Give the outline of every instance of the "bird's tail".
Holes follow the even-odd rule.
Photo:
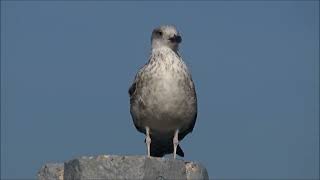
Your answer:
[[[163,157],[164,155],[173,153],[173,143],[167,144],[163,144],[151,141],[150,151],[150,155],[154,157]],[[177,152],[176,152],[179,156],[184,157],[184,153],[179,144],[177,147]]]
[[[179,144],[177,147],[177,154],[182,157],[184,157],[184,153],[181,147],[180,146]]]

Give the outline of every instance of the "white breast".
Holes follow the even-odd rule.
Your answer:
[[[172,50],[168,51],[165,49],[161,49],[161,52],[153,52],[153,59],[149,60],[155,62],[149,62],[150,64],[157,63],[152,66],[148,67],[145,70],[149,72],[150,74],[148,83],[145,86],[142,94],[142,98],[147,108],[145,112],[150,119],[146,121],[151,128],[157,128],[163,130],[168,130],[168,126],[174,129],[179,128],[179,129],[187,124],[193,120],[187,118],[191,116],[187,113],[193,113],[196,111],[193,104],[190,102],[190,98],[186,90],[186,86],[189,86],[187,79],[189,78],[187,68],[183,61]]]

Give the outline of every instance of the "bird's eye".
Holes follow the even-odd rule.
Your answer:
[[[161,36],[163,35],[162,31],[157,31],[157,34]]]

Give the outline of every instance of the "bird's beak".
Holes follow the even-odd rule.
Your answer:
[[[182,41],[182,39],[180,35],[175,35],[172,37],[168,39],[172,42],[181,43]]]

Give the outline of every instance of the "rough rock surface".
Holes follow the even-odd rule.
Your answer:
[[[143,180],[152,179],[158,180],[177,179],[191,180],[192,179],[201,179],[205,180],[209,178],[207,171],[201,164],[193,162],[189,162],[181,160],[164,158],[155,158],[153,157],[149,158],[145,156],[127,156],[105,155],[101,155],[92,157],[94,156],[89,157],[85,156],[78,158],[73,159],[64,163],[64,176],[63,174],[65,180],[76,180],[99,179],[139,179]],[[41,176],[44,177],[54,177],[52,176]],[[42,167],[39,174],[43,171]]]
[[[42,166],[38,173],[38,179],[41,180],[63,180],[64,172],[64,164],[62,163],[50,163],[48,164],[44,164],[46,165]]]

